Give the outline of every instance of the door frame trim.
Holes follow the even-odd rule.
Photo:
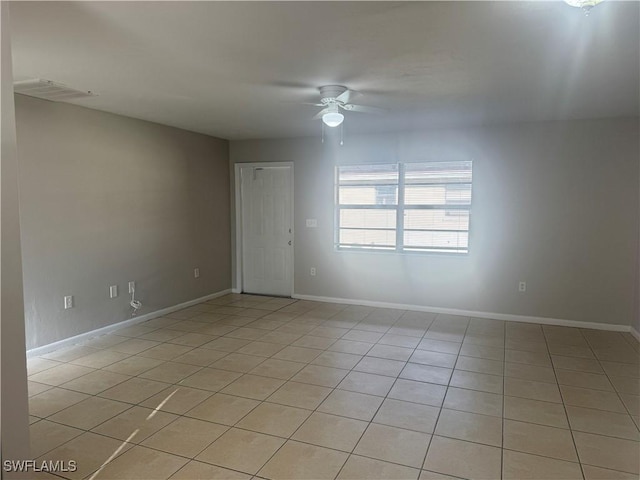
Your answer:
[[[235,284],[231,290],[235,293],[242,293],[244,284],[243,271],[242,205],[241,184],[241,168],[246,167],[290,167],[291,201],[291,215],[290,222],[291,226],[293,243],[292,247],[295,248],[294,206],[295,205],[294,196],[294,162],[246,162],[246,163],[234,163],[235,203],[235,241],[236,275]],[[290,267],[290,296],[294,295],[294,270],[295,251],[292,249]]]

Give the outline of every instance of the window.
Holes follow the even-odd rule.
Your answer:
[[[337,243],[339,247],[350,248],[365,248],[387,250],[396,248],[396,223],[397,219],[399,168],[398,164],[377,164],[375,165],[366,165],[344,166],[338,167],[337,177],[338,185],[337,193],[338,197],[337,220],[339,227],[337,233]]]
[[[338,166],[336,175],[336,247],[341,250],[380,250],[404,252],[468,253],[468,244],[472,186],[472,161],[467,161],[395,164],[377,164]]]

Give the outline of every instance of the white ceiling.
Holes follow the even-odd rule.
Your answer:
[[[310,120],[318,109],[294,103],[318,100],[316,86],[340,83],[363,93],[357,103],[387,108],[388,114],[381,116],[346,113],[346,131],[358,132],[517,121],[626,116],[640,115],[640,3],[606,1],[595,8],[589,17],[560,1],[506,2],[15,2],[10,5],[15,79],[42,78],[97,92],[100,96],[72,102],[80,105],[231,139],[320,135],[320,120]]]

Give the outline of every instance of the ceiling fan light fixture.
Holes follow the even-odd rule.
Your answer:
[[[564,0],[566,4],[567,4],[573,7],[580,8],[584,11],[587,16],[591,9],[603,1],[604,0]]]
[[[337,127],[342,123],[344,119],[344,115],[336,111],[325,113],[322,117],[322,122],[329,127]]]

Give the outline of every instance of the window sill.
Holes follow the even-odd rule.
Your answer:
[[[334,252],[339,253],[371,254],[374,255],[387,255],[410,256],[418,256],[422,257],[427,256],[435,256],[440,257],[444,256],[460,258],[467,257],[469,256],[469,252],[448,252],[426,251],[412,251],[381,249],[355,248],[341,248],[334,245]]]

